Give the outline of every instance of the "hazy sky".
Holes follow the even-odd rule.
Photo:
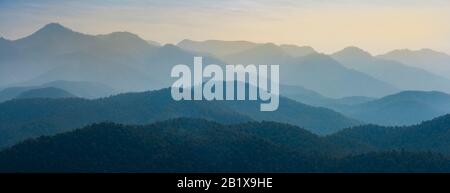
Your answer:
[[[159,1],[85,0],[74,1],[44,0],[37,1],[25,0],[0,0],[0,35],[8,39],[16,39],[30,34],[46,24],[52,22],[58,22],[76,31],[92,34],[101,34],[116,31],[128,31],[137,34],[145,39],[158,41],[162,43],[176,43],[183,39],[203,40],[210,39],[235,40],[246,40],[258,42],[290,43],[300,45],[310,45],[320,51],[328,53],[333,52],[350,45],[358,46],[375,54],[398,48],[408,48],[413,49],[430,48],[450,53],[450,0],[281,0],[277,1],[261,0],[163,0]]]

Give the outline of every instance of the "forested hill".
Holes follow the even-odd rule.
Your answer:
[[[450,172],[450,160],[446,157],[439,154],[427,152],[395,151],[368,152],[363,154],[342,156],[336,154],[342,147],[325,137],[319,137],[303,129],[290,125],[271,122],[252,122],[235,125],[225,125],[198,119],[187,119],[183,118],[156,123],[144,126],[132,126],[110,123],[94,124],[81,129],[49,137],[42,137],[26,141],[0,152],[0,172],[7,172],[364,172]]]
[[[430,151],[443,153],[449,156],[450,152],[450,115],[445,115],[432,120],[423,122],[417,125],[404,127],[385,127],[373,125],[368,125],[345,129],[342,131],[328,137],[329,140],[335,141],[335,143],[340,143],[339,141],[343,139],[346,141],[351,141],[361,143],[371,147],[375,150],[381,150],[404,149],[410,151]]]
[[[127,93],[105,98],[90,100],[76,98],[58,99],[44,99],[40,98],[17,100],[11,100],[0,104],[0,147],[7,145],[12,145],[27,138],[54,134],[85,126],[89,124],[105,121],[128,124],[147,124],[158,121],[181,117],[200,118],[215,121],[221,123],[241,123],[253,120],[264,120],[284,122],[303,127],[317,133],[331,133],[343,128],[356,125],[360,123],[328,109],[309,106],[283,97],[280,98],[280,106],[277,111],[269,112],[261,112],[259,109],[261,101],[176,101],[172,99],[169,88],[160,90],[137,93]]]

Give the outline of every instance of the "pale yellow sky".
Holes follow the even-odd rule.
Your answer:
[[[24,1],[20,3],[3,3],[0,7],[0,35],[10,39],[15,39],[28,35],[43,25],[50,22],[59,22],[77,31],[93,34],[101,34],[116,31],[129,31],[149,40],[154,40],[163,43],[176,43],[184,39],[203,40],[212,39],[283,43],[312,46],[319,51],[330,53],[348,46],[358,46],[375,54],[379,54],[393,49],[406,48],[412,49],[429,48],[450,53],[450,0],[399,0],[395,1],[379,0],[372,1],[360,0],[337,0],[333,1],[323,0],[312,1],[308,0],[293,1],[289,0],[273,1],[266,0],[224,1],[204,1],[200,0],[176,1],[139,1],[131,0],[126,3],[114,1],[96,1],[92,3],[88,1],[69,1],[64,4],[44,0],[40,3]]]

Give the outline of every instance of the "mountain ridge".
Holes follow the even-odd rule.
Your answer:
[[[309,106],[283,97],[280,98],[280,106],[278,110],[273,112],[259,112],[260,101],[175,101],[171,98],[170,89],[166,88],[161,90],[136,93],[121,94],[109,97],[91,100],[75,98],[61,99],[17,99],[0,103],[0,146],[11,145],[21,140],[31,137],[48,134],[53,134],[66,131],[92,123],[104,121],[113,121],[118,123],[135,124],[144,124],[167,119],[181,117],[201,118],[216,121],[220,123],[239,123],[254,120],[276,120],[302,126],[314,132],[323,134],[330,133],[343,128],[360,124],[358,121],[346,117],[341,114],[329,109]]]
[[[372,101],[348,107],[334,108],[337,111],[349,116],[368,123],[391,126],[411,125],[420,123],[421,121],[425,121],[445,114],[450,113],[450,95],[446,93],[435,91],[403,91],[398,93],[380,98]]]
[[[108,123],[93,124],[70,132],[28,140],[0,152],[0,172],[126,172],[365,172],[445,172],[450,170],[450,165],[447,158],[441,154],[424,151],[389,150],[393,148],[380,146],[377,142],[365,138],[359,139],[375,146],[376,152],[369,148],[356,154],[353,147],[346,151],[345,143],[361,145],[358,139],[348,133],[349,129],[334,135],[320,138],[298,127],[272,122],[251,122],[234,125],[225,125],[214,122],[198,119],[179,118],[143,126]],[[448,123],[450,117],[446,116],[423,124],[441,125]],[[343,150],[347,153],[336,158],[334,154]],[[341,150],[332,145],[336,143],[343,145]],[[448,140],[440,140],[446,142],[443,147],[449,147]],[[395,149],[405,147],[397,144]],[[351,131],[359,130],[354,127]]]
[[[422,90],[426,91],[433,90],[439,90],[445,92],[450,92],[450,79],[445,78],[419,68],[409,66],[402,63],[390,60],[387,60],[375,57],[360,48],[350,47],[332,54],[331,56],[342,64],[349,68],[351,68],[367,74],[377,79],[382,80],[402,90]]]

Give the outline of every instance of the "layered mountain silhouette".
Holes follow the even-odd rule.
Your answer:
[[[206,52],[216,55],[229,64],[276,64],[280,65],[280,78],[282,84],[301,86],[315,91],[328,97],[339,98],[353,96],[362,96],[379,97],[394,93],[399,90],[394,86],[386,82],[374,78],[364,73],[355,70],[349,69],[326,55],[316,53],[311,47],[301,47],[293,45],[276,45],[272,43],[268,43],[262,44],[246,42],[220,41],[215,40],[211,41],[197,42],[185,40],[177,44],[185,49],[190,50]],[[219,48],[229,49],[230,52],[221,52],[215,50],[220,50]]]
[[[364,103],[351,106],[340,106],[334,109],[356,119],[369,123],[394,126],[418,124],[419,123],[445,114],[450,113],[450,95],[441,92],[433,91],[428,92],[424,91],[404,91],[399,93],[391,95],[375,100]]]
[[[37,98],[73,98],[77,97],[77,96],[62,89],[51,87],[47,87],[45,88],[41,88],[33,89],[26,91],[23,92],[16,97],[18,99]]]
[[[402,90],[426,90],[424,91],[438,90],[446,92],[450,92],[450,79],[439,76],[418,68],[408,66],[404,64],[390,60],[387,60],[374,57],[366,51],[356,47],[348,47],[338,52],[333,54],[332,57],[349,68],[354,69],[372,76],[380,80],[382,80]]]
[[[126,32],[115,32],[110,34],[94,36],[75,32],[57,23],[51,23],[27,37],[13,41],[4,40],[0,41],[0,48],[6,47],[10,50],[14,50],[16,54],[7,53],[8,57],[0,57],[1,80],[2,86],[7,86],[12,84],[29,85],[43,84],[47,82],[59,80],[76,81],[86,81],[102,83],[120,91],[140,91],[170,86],[172,82],[170,75],[170,69],[177,64],[192,64],[195,54],[181,49],[172,45],[159,46],[150,44],[136,35]],[[203,60],[208,63],[224,64],[206,55]]]
[[[280,93],[281,95],[297,101],[305,104],[330,108],[333,108],[341,106],[356,105],[364,103],[375,100],[376,98],[361,96],[357,96],[338,98],[334,98],[326,97],[314,91],[300,86],[280,85]]]
[[[317,53],[317,51],[313,48],[309,46],[299,46],[291,44],[284,44],[280,45],[280,47],[285,52],[291,56],[296,58],[297,57],[301,57]]]
[[[255,120],[270,120],[284,122],[304,127],[316,133],[325,134],[332,133],[346,127],[360,125],[358,121],[346,117],[332,110],[305,105],[283,97],[280,98],[280,105],[278,111],[268,112],[260,112],[259,107],[261,101],[175,101],[171,98],[170,89],[161,89],[163,90],[139,93],[131,93],[93,100],[89,100],[77,98],[59,99],[34,99],[12,100],[0,104],[0,146],[11,145],[21,140],[46,134],[52,134],[65,131],[90,124],[103,121],[113,121],[118,123],[135,124],[145,124],[157,121],[180,117],[191,117],[212,120],[222,123],[237,123]]]
[[[91,99],[96,98],[107,97],[117,92],[110,87],[103,84],[84,81],[75,81],[77,82],[69,81],[63,81],[54,81],[46,83],[41,85],[35,86],[25,86],[11,87],[4,89],[0,91],[0,102],[2,102],[15,98],[24,92],[35,89],[50,88],[48,87],[58,88],[64,90],[77,96],[83,98]]]
[[[416,50],[403,49],[399,50],[395,50],[382,55],[376,57],[396,61],[414,67],[418,68],[423,69],[446,78],[450,79],[450,55],[442,52],[438,52],[430,49],[424,49]]]
[[[378,149],[394,149],[407,146],[407,144],[389,144],[396,139],[390,136],[373,141],[371,133],[364,135],[357,135],[358,128],[343,131],[333,136],[325,137],[318,137],[300,128],[284,124],[269,122],[253,122],[235,125],[224,125],[209,121],[194,119],[176,119],[143,126],[131,126],[109,123],[94,124],[81,129],[49,137],[43,137],[33,140],[29,140],[4,150],[0,152],[0,172],[167,172],[365,172],[446,172],[450,171],[450,165],[447,158],[439,154],[401,151],[392,151],[372,152],[361,154],[335,155],[342,150],[332,143],[348,141],[351,145],[347,147],[360,147],[364,143],[370,143]],[[445,123],[444,118],[448,123],[449,117],[443,117],[409,130],[407,128],[397,129],[419,137],[431,125],[438,126]],[[448,143],[442,139],[438,141],[444,145],[436,148],[427,143],[415,143],[413,148],[438,150],[444,147],[448,147]],[[437,134],[446,129],[436,129]],[[432,135],[429,139],[433,139],[437,136]]]
[[[152,44],[129,32],[116,32],[104,35],[90,35],[77,32],[56,23],[51,23],[27,37],[12,41],[0,38],[0,49],[4,51],[0,60],[0,76],[2,87],[8,87],[20,85],[36,85],[58,80],[96,82],[107,85],[121,92],[134,91],[141,91],[166,87],[174,81],[169,75],[172,67],[177,64],[183,64],[192,65],[194,56],[204,56],[204,64],[280,64],[282,73],[281,78],[283,84],[302,86],[320,93],[325,96],[335,98],[358,96],[379,97],[397,92],[401,90],[431,90],[450,91],[450,80],[433,74],[419,68],[411,67],[402,63],[375,57],[357,48],[351,47],[335,54],[331,58],[325,55],[319,54],[312,48],[307,46],[285,45],[277,45],[270,43],[256,43],[244,41],[229,41],[211,40],[198,42],[185,39],[176,45],[164,45]]]
[[[338,98],[352,96],[365,96],[378,97],[394,93],[398,90],[393,86],[387,83],[374,78],[358,71],[347,68],[342,65],[330,57],[322,54],[313,54],[303,57],[294,59],[285,64],[280,67],[280,78],[282,83],[290,85],[298,85],[318,92],[329,97]]]
[[[232,58],[233,55],[242,52],[246,51],[252,52],[251,50],[257,47],[263,46],[274,46],[273,44],[267,43],[257,43],[246,41],[228,41],[216,40],[196,41],[185,39],[177,44],[177,46],[186,50],[203,53],[209,53],[214,55],[220,58],[224,57],[228,57]],[[281,49],[287,54],[293,57],[299,57],[309,55],[317,52],[311,47],[309,46],[299,46],[291,44],[283,44],[278,46]],[[260,47],[256,49],[261,49]]]
[[[125,31],[99,35],[83,34],[52,22],[28,36],[17,40],[0,39],[0,132],[0,172],[22,171],[27,172],[266,172],[450,172],[450,136],[450,100],[450,55],[428,49],[416,50],[396,50],[376,57],[358,47],[349,47],[330,55],[318,53],[312,47],[283,44],[212,40],[202,41],[183,40],[176,45],[162,45]],[[280,65],[280,106],[274,112],[260,112],[260,104],[268,101],[174,101],[169,88],[175,79],[169,76],[173,65],[184,64],[192,68],[194,56],[203,56],[203,65],[251,64]]]
[[[333,143],[345,143],[341,140],[350,140],[357,143],[366,144],[367,147],[371,147],[372,150],[381,151],[397,149],[402,149],[412,151],[426,151],[437,152],[449,155],[450,151],[449,135],[450,127],[449,128],[450,120],[450,115],[445,115],[417,125],[404,127],[385,127],[373,125],[369,125],[345,129],[333,135],[329,136],[329,140],[336,141]]]

